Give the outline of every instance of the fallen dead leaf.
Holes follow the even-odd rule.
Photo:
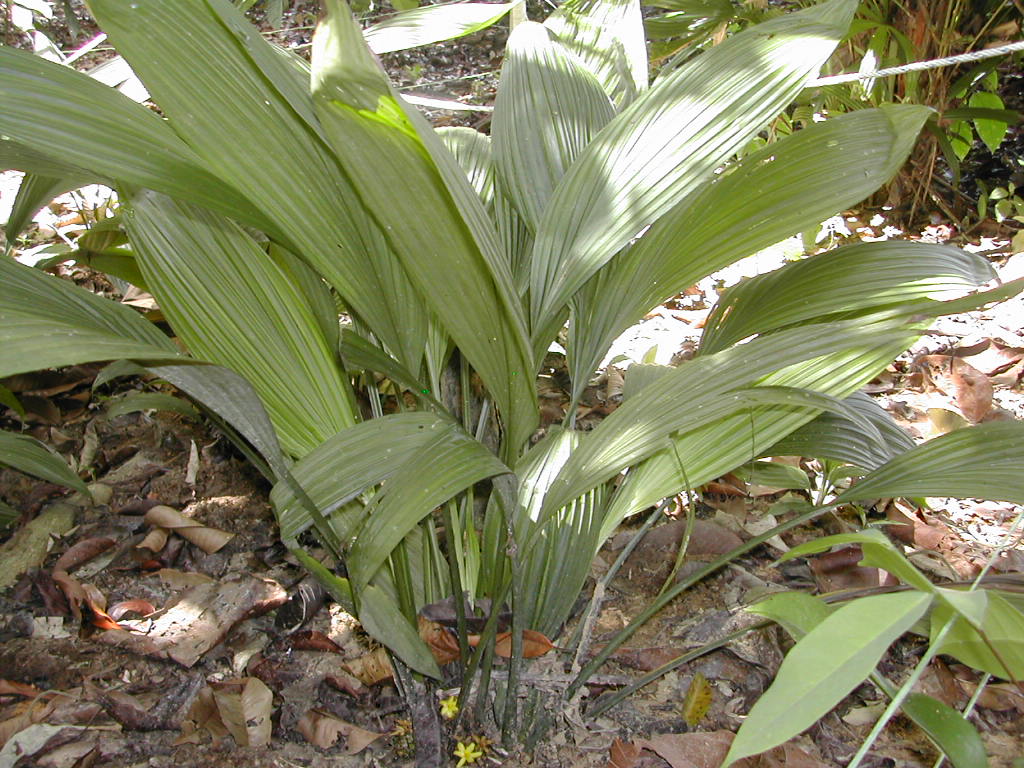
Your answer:
[[[304,650],[321,651],[333,653],[341,653],[342,649],[332,640],[328,636],[321,632],[313,630],[305,630],[294,633],[289,638],[290,647],[294,650]]]
[[[260,679],[252,677],[210,684],[221,721],[239,746],[264,746],[270,742],[272,725],[271,718],[273,694]]]
[[[725,731],[653,735],[650,739],[635,741],[639,745],[656,753],[665,760],[674,768],[718,768],[724,759],[734,737],[733,733]],[[733,766],[739,766],[743,762],[737,762]]]
[[[609,762],[606,768],[633,768],[642,750],[642,748],[634,742],[625,742],[616,737],[609,749]]]
[[[145,521],[151,525],[168,529],[185,538],[208,554],[216,552],[224,546],[233,538],[234,534],[204,525],[165,505],[157,505],[149,510],[145,515]]]
[[[86,562],[111,548],[116,543],[113,539],[105,537],[91,537],[78,542],[67,550],[58,560],[54,567],[54,571],[61,571],[70,572]]]
[[[0,695],[15,695],[32,698],[42,693],[39,689],[32,685],[15,681],[4,679],[0,679]]]
[[[819,592],[833,592],[848,589],[858,589],[868,587],[874,587],[897,582],[888,573],[878,568],[861,566],[857,564],[864,558],[860,545],[854,545],[808,559]]]
[[[523,658],[535,658],[544,655],[554,648],[550,640],[541,633],[531,630],[522,630]],[[510,658],[512,654],[512,632],[505,632],[497,635],[495,639],[495,655],[504,658]],[[479,636],[474,635],[469,637],[469,644],[474,647],[479,643]]]
[[[965,418],[972,423],[977,423],[984,419],[992,407],[993,387],[987,376],[982,373],[968,363],[958,358],[954,358],[951,367],[951,378],[955,392],[955,399],[958,407]]]
[[[382,681],[389,679],[393,676],[393,669],[385,648],[381,647],[363,655],[345,662],[343,667],[360,682],[364,685],[370,686]]]
[[[308,711],[298,722],[297,728],[308,741],[318,747],[325,748],[332,746],[337,740],[339,736],[344,736],[346,741],[345,752],[350,755],[355,755],[386,734],[368,731],[338,718],[328,713],[313,709]]]
[[[118,620],[130,613],[138,614],[141,618],[154,613],[156,609],[152,604],[145,600],[139,599],[133,600],[123,601],[111,606],[108,612],[111,618]]]

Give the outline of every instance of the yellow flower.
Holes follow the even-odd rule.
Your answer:
[[[440,712],[443,718],[450,720],[455,718],[458,713],[459,709],[456,696],[451,696],[441,700],[440,705]]]
[[[456,768],[462,768],[463,766],[471,764],[483,756],[483,752],[473,740],[467,743],[459,742],[454,752],[454,756],[460,758]]]

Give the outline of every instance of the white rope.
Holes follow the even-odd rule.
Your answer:
[[[915,62],[896,67],[892,67],[865,73],[851,73],[820,78],[808,83],[808,87],[826,86],[901,74],[908,72],[934,69],[961,63],[971,62],[1019,51],[1024,49],[1024,40],[991,48],[938,59]]]

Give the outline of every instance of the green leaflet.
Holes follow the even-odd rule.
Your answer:
[[[524,322],[516,300],[508,265],[498,253],[496,234],[480,200],[450,153],[416,113],[407,113],[392,94],[387,81],[358,36],[358,30],[342,2],[333,3],[328,23],[318,31],[314,52],[314,89],[318,114],[338,156],[368,208],[374,210],[403,265],[456,344],[474,365],[499,407],[509,433],[509,450],[516,450],[531,434],[538,419]]]
[[[880,497],[929,497],[988,498],[1024,503],[1024,474],[1020,471],[1024,463],[1024,425],[1020,422],[990,422],[937,437],[898,456],[864,477],[836,499],[837,504]]]
[[[582,61],[587,70],[593,72],[610,99],[620,107],[626,106],[648,87],[647,50],[639,0],[566,0],[543,23]]]
[[[676,71],[641,96],[612,120],[571,166],[556,189],[537,232],[531,267],[531,324],[534,329],[545,328],[578,289],[622,248],[710,177],[715,168],[737,151],[794,97],[808,77],[816,72],[845,32],[857,1],[832,0],[813,8],[774,19],[735,36]]]
[[[0,114],[0,133],[32,150],[27,170],[46,173],[34,160],[38,157],[57,157],[56,165],[72,164],[99,177],[152,188],[202,204],[261,228],[272,229],[268,221],[249,201],[206,169],[198,156],[152,111],[86,75],[9,46],[0,46],[0,101],[5,105]],[[19,168],[18,160],[5,159],[4,164]],[[2,154],[18,157],[17,147]]]
[[[328,437],[355,422],[357,414],[353,396],[316,319],[295,282],[234,223],[205,210],[152,193],[142,193],[131,199],[126,222],[145,279],[173,328],[195,356],[228,367],[244,376],[258,390],[286,450],[295,456],[307,453]]]
[[[63,458],[47,446],[31,436],[0,430],[0,463],[39,478],[74,489],[88,497],[90,493],[85,484],[70,468]]]
[[[492,124],[494,161],[505,191],[531,230],[536,231],[548,205],[553,191],[569,166],[614,115],[614,108],[596,78],[540,24],[526,22],[516,27],[508,41]]]
[[[10,259],[0,260],[0,377],[47,368],[122,358],[153,359],[171,359],[181,356],[171,340],[130,308],[79,289],[70,283],[22,265]]]
[[[368,46],[376,55],[419,46],[472,34],[497,22],[522,0],[508,3],[456,3],[422,7],[397,13],[366,29],[363,34]]]
[[[929,111],[922,107],[893,106],[861,110],[804,129],[740,160],[712,182],[702,186],[675,205],[634,244],[602,270],[574,297],[570,344],[574,387],[577,391],[598,364],[610,343],[642,314],[667,297],[731,263],[803,231],[867,196],[895,174],[906,158]],[[847,297],[843,289],[828,294],[816,285],[813,296],[839,301]]]
[[[744,757],[762,752],[786,741],[814,723],[871,673],[889,646],[925,613],[933,599],[931,595],[913,592],[864,597],[838,609],[809,631],[787,655],[772,684],[751,710],[732,744],[722,766],[727,766]]]
[[[347,306],[369,326],[390,352],[411,368],[419,368],[427,328],[421,302],[377,227],[367,214],[324,141],[308,86],[308,69],[269,44],[237,10],[222,1],[196,3],[191,0],[95,0],[90,4],[93,14],[146,85],[176,133],[220,182],[240,191],[270,222],[258,226],[316,269],[341,294]],[[194,193],[169,195],[195,203]],[[167,191],[141,180],[141,186]],[[108,141],[119,140],[119,133],[112,131]],[[249,137],[259,137],[258,151]]]
[[[747,280],[725,292],[707,321],[701,344],[702,352],[723,349],[755,332],[763,333],[792,324],[831,315],[844,316],[922,298],[940,300],[976,287],[995,277],[995,272],[985,259],[950,246],[931,245],[920,248],[911,242],[890,241],[882,243],[862,243],[830,251],[787,265],[776,271]]]

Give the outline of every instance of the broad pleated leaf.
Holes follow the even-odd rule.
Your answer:
[[[817,367],[804,362],[824,356],[837,349],[872,350],[872,358],[878,355],[876,347],[887,341],[889,346],[906,341],[906,333],[896,328],[883,326],[874,328],[836,323],[792,329],[757,339],[723,352],[690,361],[669,373],[650,381],[591,432],[565,465],[545,502],[544,510],[550,512],[591,488],[666,446],[668,437],[676,432],[693,430],[756,405],[743,390],[759,380],[775,385],[805,386],[802,381],[766,377],[774,371],[799,363],[801,368],[817,371]],[[713,450],[703,449],[705,458],[719,455],[717,445]],[[818,386],[813,388],[842,396],[826,387]],[[814,414],[812,409],[804,415],[805,420]]]
[[[438,129],[438,134],[467,176],[495,223],[502,252],[512,276],[517,294],[521,296],[525,294],[529,280],[527,259],[532,242],[532,235],[496,178],[491,138],[475,130],[455,127]]]
[[[323,514],[329,516],[375,485],[388,479],[438,435],[452,428],[454,423],[443,417],[426,412],[409,412],[370,420],[340,432],[320,445],[293,466],[292,474]],[[271,498],[277,513],[282,539],[287,542],[293,542],[314,523],[292,488],[280,482],[272,491]],[[351,539],[358,521],[350,515],[343,520],[331,521],[340,537],[346,541]]]
[[[353,424],[357,418],[354,399],[316,320],[299,288],[238,225],[214,213],[147,191],[132,198],[126,222],[144,278],[176,333],[195,356],[232,369],[251,382],[261,397],[288,453],[303,455],[340,430]]]
[[[440,5],[426,6],[397,13],[366,29],[363,34],[369,48],[376,54],[381,54],[406,49],[472,34],[494,24],[506,15],[519,2],[505,3],[471,3],[457,2]]]
[[[763,125],[785,107],[827,58],[846,29],[856,5],[855,0],[831,0],[808,10],[786,15],[744,31],[685,65],[633,102],[603,130],[568,171],[555,192],[537,234],[532,263],[531,312],[534,327],[544,327],[574,293],[614,254],[709,178],[714,169],[747,143]]]
[[[779,440],[814,417],[816,411],[782,406],[754,408],[671,438],[672,449],[666,448],[630,471],[611,503],[602,532],[604,536],[610,535],[621,520],[656,503],[664,497],[687,487],[696,487],[758,456]],[[876,375],[878,371],[914,341],[919,333],[913,331],[883,330],[868,343],[857,343],[859,334],[872,326],[862,323],[852,323],[845,327],[853,329],[853,338],[837,333],[833,340],[836,351],[812,361],[791,366],[765,378],[765,383],[807,388],[841,398],[847,397]],[[729,378],[719,386],[728,388],[733,379]]]
[[[0,430],[0,463],[38,478],[74,489],[87,496],[89,492],[85,484],[70,468],[63,458],[47,446],[31,436]]]
[[[892,496],[980,498],[1024,503],[1024,422],[988,422],[940,436],[898,456],[866,476],[836,499],[836,503]]]
[[[81,175],[74,177],[53,177],[34,174],[26,174],[21,183],[5,227],[6,240],[13,243],[40,210],[56,197],[70,191],[92,183],[95,177],[90,175]]]
[[[495,161],[503,188],[531,230],[536,231],[554,189],[572,162],[614,115],[612,104],[597,80],[543,25],[527,22],[517,26],[508,40],[492,124],[492,139]]]
[[[151,188],[207,206],[261,228],[271,229],[266,217],[234,189],[207,170],[198,156],[152,111],[86,75],[7,46],[0,46],[0,133],[44,155],[76,165],[99,176]]]
[[[870,674],[890,645],[924,615],[932,600],[931,595],[911,592],[874,596],[859,599],[837,610],[812,629],[787,655],[772,684],[752,708],[731,746],[722,766],[727,766],[744,757],[762,752],[788,740],[808,727],[825,714]]]
[[[620,107],[628,105],[648,87],[648,71],[647,50],[639,0],[566,0],[543,23],[581,60],[586,68],[595,74],[610,99]]]
[[[172,126],[212,173],[239,190],[273,222],[270,232],[281,234],[287,247],[314,267],[340,292],[349,308],[366,322],[391,352],[412,368],[418,368],[427,327],[421,302],[375,224],[371,222],[327,147],[320,138],[304,67],[268,43],[244,17],[223,0],[197,4],[188,0],[96,0],[90,7],[95,17],[145,84]]]
[[[430,439],[418,452],[411,454],[367,508],[365,520],[358,529],[347,561],[353,588],[359,590],[367,584],[397,545],[432,510],[465,489],[486,478],[511,471],[492,454],[453,422],[434,428]]]
[[[874,110],[861,110],[813,125],[744,158],[711,184],[705,185],[676,205],[631,247],[597,275],[575,296],[570,341],[574,387],[578,392],[604,356],[611,342],[651,307],[731,263],[803,231],[870,195],[902,167],[929,109],[915,106],[889,106]]]
[[[861,243],[822,253],[740,283],[724,293],[707,320],[701,344],[702,352],[722,349],[754,333],[761,333],[824,316],[858,312],[922,298],[939,300],[973,289],[996,276],[986,259],[953,247],[935,244],[922,247],[918,243],[887,241],[876,243]]]
[[[111,400],[105,410],[106,419],[112,419],[122,415],[151,410],[177,413],[187,418],[195,420],[199,419],[199,411],[186,400],[177,396],[160,392],[129,392],[127,395]]]
[[[789,455],[830,459],[848,463],[866,470],[873,470],[900,454],[914,447],[915,443],[909,436],[876,401],[863,393],[858,392],[845,399],[846,404],[870,423],[871,427],[865,430],[864,421],[857,421],[835,412],[826,411],[764,451],[764,455],[779,456]]]
[[[404,110],[359,35],[359,31],[343,2],[332,3],[328,22],[318,30],[314,50],[314,84],[318,113],[333,146],[363,198],[384,225],[389,241],[427,302],[484,381],[505,420],[511,451],[524,443],[535,426],[537,415],[524,320],[515,295],[508,263],[499,250],[493,225],[461,168],[420,116]]]
[[[135,311],[116,302],[99,297],[64,281],[6,258],[0,258],[0,377],[47,368],[123,358],[150,359],[171,359],[181,355],[173,342]]]

